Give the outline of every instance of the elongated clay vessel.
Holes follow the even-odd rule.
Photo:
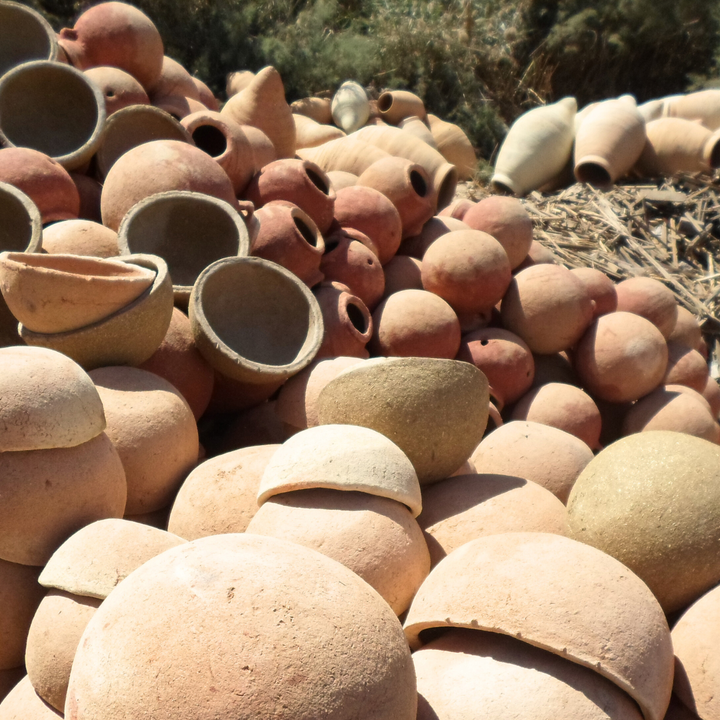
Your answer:
[[[345,137],[345,133],[341,129],[331,125],[323,125],[308,117],[298,113],[294,113],[293,118],[296,130],[296,145],[297,149],[318,146],[335,139]]]
[[[336,125],[347,133],[352,133],[366,124],[370,113],[370,104],[364,88],[358,83],[354,81],[345,81],[336,92],[332,100],[331,108],[332,118]]]
[[[426,115],[425,107],[421,98],[412,92],[400,90],[383,92],[378,99],[377,107],[381,119],[390,124],[397,125],[404,119],[411,116],[416,116],[423,120]]]
[[[326,172],[341,170],[359,176],[376,161],[389,156],[389,153],[365,141],[361,141],[354,135],[331,141],[315,148],[307,148],[301,149],[296,153],[299,157],[313,161]]]
[[[431,131],[426,122],[415,116],[410,116],[400,121],[398,125],[402,130],[421,140],[434,149],[438,149]]]
[[[698,121],[709,130],[714,131],[720,128],[720,89],[709,89],[683,95],[676,95],[664,99],[664,116],[681,118],[693,121]]]
[[[508,189],[516,195],[522,196],[548,182],[561,171],[571,156],[574,137],[574,119],[577,109],[577,103],[574,97],[567,97],[554,104],[533,109],[523,114],[514,122],[500,148],[496,162],[492,182],[496,187]]]
[[[39,12],[21,3],[4,0],[0,3],[0,76],[4,75],[10,69],[25,62],[36,60],[45,60],[56,61],[58,56],[58,46],[55,33],[49,23]]]
[[[329,98],[311,96],[297,100],[290,104],[291,109],[294,114],[299,114],[309,118],[320,124],[327,125],[333,123],[332,112],[332,100]]]
[[[228,99],[237,94],[247,87],[255,76],[254,72],[247,70],[242,70],[228,73],[226,79],[226,92]]]
[[[477,162],[475,151],[465,132],[457,125],[447,122],[432,114],[428,114],[426,118],[436,145],[437,149],[449,163],[455,165],[460,180],[467,180],[471,178],[475,170]]]

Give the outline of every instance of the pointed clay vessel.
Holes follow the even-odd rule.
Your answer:
[[[472,177],[477,165],[477,158],[473,147],[465,132],[457,125],[447,122],[432,114],[428,114],[426,119],[438,150],[449,163],[455,165],[460,180],[467,180]]]
[[[332,112],[332,100],[329,98],[313,97],[305,97],[290,104],[291,109],[294,114],[299,114],[309,118],[320,124],[327,125],[333,123]]]
[[[56,36],[54,31],[48,22],[41,14],[30,7],[17,2],[5,0],[0,4],[0,76],[4,75],[7,71],[16,66],[32,60],[46,60],[55,61],[58,57],[58,46]]]
[[[347,356],[365,358],[369,356],[366,346],[374,332],[374,324],[371,314],[361,299],[351,293],[347,286],[337,282],[328,282],[320,285],[314,292],[322,314],[324,331],[321,345],[317,353],[316,358]]]
[[[402,120],[398,125],[401,129],[424,142],[434,149],[438,149],[431,131],[427,124],[417,116],[411,116]]]
[[[326,172],[341,170],[358,176],[378,160],[388,157],[389,153],[367,142],[361,141],[354,135],[330,141],[314,148],[305,148],[298,151],[297,155],[302,158],[313,161]]]
[[[296,147],[299,149],[318,146],[335,139],[345,137],[345,133],[340,129],[331,125],[323,125],[302,114],[294,113],[293,118],[296,130]]]
[[[370,107],[367,95],[363,87],[355,81],[345,81],[333,96],[331,107],[332,119],[345,133],[352,133],[366,124],[370,113]]]
[[[680,118],[695,121],[699,120],[701,124],[713,132],[720,128],[720,89],[709,89],[683,95],[672,96],[664,100],[664,116]]]
[[[255,76],[254,72],[247,70],[242,70],[240,71],[232,72],[228,73],[226,80],[226,92],[228,99],[237,94],[247,87]]]
[[[105,105],[107,116],[125,107],[133,105],[149,105],[150,101],[146,92],[137,80],[129,74],[118,68],[104,66],[85,70],[84,74],[99,88],[105,100]]]

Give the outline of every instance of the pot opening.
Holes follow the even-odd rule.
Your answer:
[[[416,193],[421,197],[425,197],[427,193],[427,184],[421,174],[416,170],[410,171],[410,178],[411,184]]]
[[[720,137],[715,143],[712,149],[710,157],[710,166],[712,169],[716,169],[720,167]]]
[[[330,240],[332,241],[326,243],[325,248],[325,254],[329,254],[330,253],[337,248],[340,244],[338,240]]]
[[[347,305],[346,310],[348,317],[355,328],[363,335],[368,331],[368,325],[367,318],[360,307],[350,302]]]
[[[0,191],[0,216],[3,220],[0,229],[0,251],[9,251],[22,252],[27,248],[32,239],[32,221],[28,211],[20,200],[11,194]]]
[[[458,175],[455,166],[450,165],[446,167],[447,171],[443,178],[438,191],[438,207],[442,208],[445,207],[451,203],[454,197],[456,191],[458,180]]]
[[[313,233],[309,226],[299,218],[295,217],[293,219],[296,227],[305,240],[313,247],[317,247],[317,241],[318,243],[317,235]]]
[[[220,157],[227,149],[227,140],[225,135],[217,127],[210,125],[202,125],[192,132],[192,137],[197,147],[213,157]]]
[[[590,185],[601,188],[611,186],[612,180],[608,171],[597,163],[588,162],[578,165],[575,170],[575,175],[578,181],[590,184]]]
[[[311,181],[323,194],[328,195],[329,193],[329,187],[327,182],[317,173],[313,170],[306,167],[305,171],[307,175]]]
[[[383,93],[378,100],[377,106],[379,111],[383,112],[387,112],[391,107],[393,103],[393,96],[389,93]]]
[[[503,183],[496,180],[493,180],[491,183],[493,189],[497,194],[504,195],[514,195],[513,190],[507,185]]]

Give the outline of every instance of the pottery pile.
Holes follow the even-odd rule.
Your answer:
[[[717,717],[716,590],[719,581],[720,390],[709,374],[701,326],[661,282],[642,276],[616,284],[596,269],[568,270],[533,239],[533,224],[519,199],[495,195],[479,202],[454,199],[456,183],[474,171],[475,153],[462,130],[428,113],[420,96],[394,89],[372,101],[357,82],[346,81],[332,98],[308,97],[288,104],[280,74],[273,67],[231,74],[224,104],[165,52],[152,19],[119,1],[94,5],[57,36],[39,14],[11,0],[0,0],[0,714],[0,720],[47,718],[350,718],[465,720],[470,717],[595,718],[663,720],[667,710]],[[534,111],[550,133],[524,144],[557,156],[542,162],[547,173],[560,176],[583,135],[595,140],[616,122],[593,108],[578,129],[574,100]],[[579,158],[580,180],[598,183],[640,166],[620,139],[620,171],[594,149]],[[653,130],[628,98],[609,103],[639,145]],[[495,181],[522,195],[535,181],[508,173]],[[534,164],[503,150],[529,178]],[[671,633],[667,618],[690,608]]]

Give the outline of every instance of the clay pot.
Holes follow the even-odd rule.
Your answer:
[[[418,720],[428,720],[472,717],[477,707],[482,707],[487,720],[499,720],[508,717],[542,720],[601,720],[614,719],[641,720],[642,715],[634,701],[622,690],[608,680],[591,670],[528,644],[498,634],[465,629],[451,629],[412,655],[418,679]]]
[[[504,249],[507,254],[512,269],[516,268],[526,259],[532,243],[533,226],[531,219],[521,202],[513,198],[500,196],[490,196],[477,203],[463,214],[462,221],[472,229],[487,233],[494,237]]]
[[[503,297],[512,279],[508,257],[502,246],[489,234],[475,230],[460,230],[443,235],[431,245],[423,256],[422,279],[424,289],[434,293],[446,300],[457,313],[480,313],[491,310]]]
[[[0,560],[0,635],[2,642],[0,646],[0,670],[8,670],[23,664],[25,655],[26,640],[32,619],[44,594],[44,590],[38,583],[39,568]]]
[[[471,473],[454,476],[425,489],[423,493],[424,510],[417,520],[425,534],[433,566],[456,549],[467,542],[484,536],[509,532],[548,532],[565,536],[567,523],[565,506],[550,492],[536,483],[513,476]]]
[[[398,251],[402,255],[410,256],[421,260],[429,248],[437,239],[450,232],[452,232],[471,229],[464,222],[447,217],[434,216],[427,221],[418,235],[404,239]]]
[[[155,276],[151,286],[135,300],[116,312],[94,323],[75,330],[48,334],[33,332],[20,325],[20,335],[27,344],[57,350],[70,357],[87,370],[114,364],[138,365],[148,359],[160,345],[169,325],[172,313],[173,301],[172,286],[166,264],[160,257],[149,255],[134,255],[117,258],[122,261],[154,272]],[[137,333],[140,326],[144,331]]]
[[[332,99],[331,108],[332,121],[346,133],[352,133],[364,126],[368,119],[370,112],[369,100],[363,87],[355,81],[345,81],[339,88]]]
[[[347,286],[336,282],[329,282],[320,284],[314,293],[322,314],[324,328],[322,342],[316,356],[318,358],[344,356],[365,358],[369,356],[366,346],[374,332],[373,319],[364,303],[356,296],[352,294]]]
[[[507,533],[485,537],[469,542],[451,554],[434,569],[418,591],[405,621],[405,631],[412,649],[423,645],[419,635],[425,629],[447,627],[466,627],[509,635],[596,671],[629,694],[638,704],[647,720],[662,720],[670,699],[673,671],[673,654],[669,629],[661,608],[644,583],[617,560],[587,545],[551,533]],[[628,612],[616,613],[616,607],[624,607]]]
[[[0,181],[13,186],[28,196],[37,207],[40,212],[43,224],[61,220],[77,218],[80,211],[80,198],[76,187],[68,172],[54,160],[41,152],[28,148],[0,148]]]
[[[214,262],[197,278],[190,301],[190,318],[196,343],[202,355],[216,370],[234,380],[257,385],[269,385],[282,382],[308,365],[313,359],[321,345],[323,332],[320,308],[307,287],[283,267],[257,257],[227,258]],[[235,289],[231,295],[226,292],[229,287]]]
[[[7,696],[0,706],[0,716],[5,720],[57,720],[63,718],[63,714],[57,711],[41,699],[34,689],[28,677],[26,675]]]
[[[664,99],[663,114],[668,117],[685,119],[693,121],[698,121],[709,130],[714,131],[720,128],[720,91],[716,89],[709,89],[686,94],[672,96]]]
[[[480,371],[467,363],[413,357],[403,358],[374,359],[349,368],[327,385],[320,394],[318,401],[318,416],[321,424],[348,423],[369,427],[385,435],[398,445],[412,462],[421,485],[427,485],[447,477],[462,465],[480,440],[487,422],[488,402],[487,381]]]
[[[468,180],[472,178],[477,164],[477,159],[473,146],[464,131],[457,125],[447,122],[432,114],[427,113],[426,119],[438,150],[445,159],[456,167],[459,180]]]
[[[394,257],[400,245],[403,228],[401,216],[391,199],[379,190],[357,184],[351,188],[345,188],[337,191],[334,207],[334,218],[341,227],[355,229],[367,235],[376,247],[378,258],[383,266]]]
[[[638,112],[634,98],[629,95],[621,98],[603,101],[597,104],[582,121],[576,133],[574,154],[575,176],[579,182],[585,182],[600,187],[607,187],[626,174],[634,165],[640,156],[646,143],[645,123],[642,115]]]
[[[498,152],[492,183],[496,188],[508,190],[512,193],[521,196],[546,184],[559,174],[571,157],[575,133],[574,122],[578,104],[574,97],[567,97],[554,104],[534,108],[520,116],[511,126]]]
[[[329,98],[313,97],[305,97],[290,104],[293,114],[299,114],[310,118],[318,123],[326,125],[332,123],[332,100]]]
[[[2,220],[0,227],[0,251],[35,253],[41,249],[42,229],[40,212],[35,204],[26,194],[16,187],[8,183],[0,182],[0,216]]]
[[[199,100],[199,92],[189,72],[179,62],[168,56],[164,56],[160,76],[156,83],[150,89],[153,102],[165,97],[178,96]]]
[[[127,72],[138,80],[146,91],[150,91],[160,78],[163,61],[163,43],[157,28],[145,14],[134,6],[119,2],[105,2],[88,9],[78,18],[73,29],[62,28],[58,37],[60,45],[73,65],[83,70],[99,66],[117,67]]]
[[[462,220],[467,211],[476,205],[476,203],[468,198],[456,198],[448,205],[438,212],[438,216],[445,217],[452,217],[453,219]]]
[[[709,378],[709,369],[706,361],[699,352],[683,344],[668,341],[668,365],[662,383],[666,385],[674,384],[685,385],[692,388],[702,394]]]
[[[720,413],[720,387],[717,382],[713,377],[709,377],[705,388],[702,393],[702,395],[708,402],[711,408],[711,413],[714,419],[718,420]]]
[[[535,367],[535,375],[533,380],[532,387],[538,387],[550,383],[555,382],[573,385],[579,387],[580,383],[567,353],[562,352],[549,355],[533,355]]]
[[[228,99],[237,94],[247,87],[255,76],[254,72],[247,70],[243,70],[241,71],[232,72],[227,74],[226,83],[226,92]]]
[[[601,271],[593,268],[574,268],[570,271],[581,281],[589,295],[593,303],[593,317],[597,317],[613,312],[617,311],[617,296],[616,287],[610,278]]]
[[[293,119],[295,124],[296,136],[296,145],[297,149],[311,147],[315,147],[329,141],[346,136],[344,132],[338,128],[331,125],[323,125],[301,114],[293,113]]]
[[[298,157],[314,162],[325,172],[340,170],[359,176],[375,162],[388,157],[389,153],[367,142],[361,141],[354,135],[333,140],[315,148],[305,148],[297,151]]]
[[[230,98],[220,113],[226,115],[240,125],[250,124],[257,127],[265,133],[274,145],[278,158],[291,158],[295,156],[296,144],[295,127],[290,108],[286,101],[283,83],[279,73],[274,67],[268,66],[259,71],[243,90]]]
[[[331,709],[335,720],[355,718],[360,704],[377,708],[377,720],[415,720],[417,695],[410,654],[393,610],[361,579],[339,563],[293,543],[244,533],[204,538],[171,550],[149,561],[116,589],[92,618],[73,665],[66,708],[68,717],[101,711],[108,720],[146,712],[158,720],[178,717],[173,705],[180,698],[184,713],[199,720],[212,717],[219,702],[226,714],[266,716],[274,713],[279,720],[302,717],[320,717]],[[202,641],[197,638],[197,596],[203,597]],[[176,671],[157,677],[154,666],[171,662]],[[111,664],[101,660],[111,647],[116,648]],[[108,687],[114,687],[112,707],[108,707]],[[243,667],[254,668],[251,677],[237,670]],[[209,648],[214,648],[212,668],[208,663]],[[129,628],[143,627],[142,637]],[[158,595],[168,600],[158,606]],[[292,632],[286,630],[292,616]]]
[[[120,254],[118,246],[117,233],[98,223],[86,220],[68,220],[55,223],[44,229],[42,233],[42,250],[49,254],[69,254],[89,257],[106,258],[116,257]]]
[[[343,171],[331,171],[326,173],[337,194],[341,190],[355,185],[359,176]],[[336,197],[336,204],[337,202],[337,195]]]
[[[387,91],[381,94],[378,99],[378,111],[382,120],[393,125],[397,125],[402,120],[411,116],[416,116],[423,120],[426,115],[424,104],[420,97],[408,91],[397,90],[393,91]]]
[[[224,201],[201,193],[184,191],[170,191],[149,196],[132,207],[124,217],[118,230],[118,242],[122,254],[146,253],[159,255],[166,261],[172,278],[175,300],[187,303],[194,284],[204,269],[217,260],[225,257],[246,256],[249,252],[250,242],[246,226],[238,212]]]
[[[95,222],[102,223],[101,212],[101,200],[102,186],[94,179],[90,177],[76,173],[70,173],[70,176],[75,186],[80,198],[80,206],[78,218]]]
[[[183,190],[207,194],[229,203],[234,208],[238,208],[231,181],[219,165],[203,151],[184,142],[167,140],[161,140],[144,143],[124,154],[112,167],[104,183],[102,195],[102,223],[114,230],[118,229],[121,221],[130,208],[150,195],[171,190]]]
[[[140,83],[131,75],[116,67],[97,67],[86,70],[84,74],[98,87],[104,97],[106,113],[108,117],[118,110],[134,105],[149,105],[150,101],[147,94]]]
[[[592,399],[579,388],[572,385],[559,383],[548,383],[527,393],[517,402],[511,413],[512,420],[523,420],[542,424],[557,428],[577,437],[593,450],[598,448],[602,424],[600,411]]]
[[[421,140],[427,144],[432,148],[436,150],[438,149],[431,131],[425,121],[416,116],[410,116],[400,121],[398,125],[403,131]]]
[[[29,62],[10,70],[0,80],[0,143],[6,147],[28,147],[47,154],[67,170],[77,169],[86,164],[95,153],[100,144],[106,117],[104,97],[98,88],[79,71],[69,66],[54,62],[41,60]]]
[[[273,144],[267,135],[259,129],[250,125],[240,125],[240,127],[250,143],[253,153],[253,162],[254,172],[258,172],[261,168],[277,159],[277,153]]]
[[[179,121],[192,114],[208,110],[200,101],[179,95],[170,95],[159,98],[153,102],[153,106],[162,110],[172,116],[175,120]]]
[[[574,358],[574,365],[583,386],[594,396],[615,403],[621,403],[636,400],[650,392],[661,383],[666,371],[668,354],[667,345],[659,330],[649,320],[629,312],[617,312],[599,317],[588,329],[578,344]]]
[[[155,273],[148,269],[126,263],[67,255],[45,255],[37,253],[0,253],[0,290],[14,316],[29,330],[36,333],[56,333],[72,331],[100,321],[126,307],[148,290],[155,278]]]
[[[200,418],[208,407],[214,386],[214,374],[212,369],[200,354],[196,347],[188,317],[178,309],[174,307],[171,321],[165,337],[159,347],[148,360],[141,364],[140,369],[150,371],[168,381],[181,392],[191,409],[196,420]]]
[[[421,277],[422,265],[421,261],[413,257],[402,255],[397,255],[384,266],[385,282],[384,299],[397,292],[410,289],[422,290],[422,281]]]
[[[525,259],[515,270],[519,272],[531,266],[542,264],[559,264],[556,255],[550,250],[537,241],[533,240],[527,255]]]
[[[295,204],[311,217],[321,233],[325,233],[332,223],[335,197],[335,191],[323,170],[310,160],[285,159],[273,162],[262,168],[252,179],[244,194],[258,209],[275,200],[283,200]]]
[[[181,487],[173,504],[168,524],[169,531],[188,540],[192,540],[210,535],[245,532],[250,521],[258,509],[257,495],[261,477],[270,459],[281,445],[274,444],[248,447],[223,454],[199,464],[187,477]]]
[[[238,449],[267,444],[279,444],[285,441],[287,434],[282,423],[275,413],[276,400],[269,400],[249,409],[237,413],[230,418],[226,416],[218,416],[214,418],[206,418],[205,423],[211,424],[212,429],[217,431],[211,434],[203,433],[203,442],[209,456],[215,456]],[[253,508],[257,505],[253,502]]]
[[[88,375],[72,360],[52,350],[19,346],[0,349],[0,422],[4,428],[0,441],[0,458],[3,453],[78,446],[98,436],[105,428],[106,424],[101,400]]]
[[[677,318],[677,305],[673,293],[659,281],[645,277],[635,277],[623,281],[616,286],[618,300],[617,311],[633,313],[642,316],[651,322],[659,329],[666,341],[673,331]]]
[[[696,317],[688,310],[684,307],[678,304],[677,309],[677,320],[672,332],[668,338],[668,341],[678,343],[701,352],[704,343],[701,326]]]
[[[501,313],[504,327],[521,337],[534,353],[551,354],[570,348],[578,342],[592,320],[592,302],[583,284],[566,268],[553,265],[540,265],[527,268],[518,273],[511,282],[502,302]]]
[[[49,23],[40,13],[29,7],[17,2],[4,0],[0,6],[0,25],[2,32],[0,39],[0,76],[4,75],[11,68],[32,60],[45,60],[56,61],[58,56],[58,46],[55,33]]]
[[[283,380],[260,384],[235,380],[215,370],[215,379],[211,399],[207,411],[208,416],[234,414],[258,406],[266,401],[275,394],[283,384]]]
[[[213,112],[219,112],[220,108],[220,103],[206,83],[196,77],[192,76],[191,79],[197,90],[199,101],[209,110]]]

